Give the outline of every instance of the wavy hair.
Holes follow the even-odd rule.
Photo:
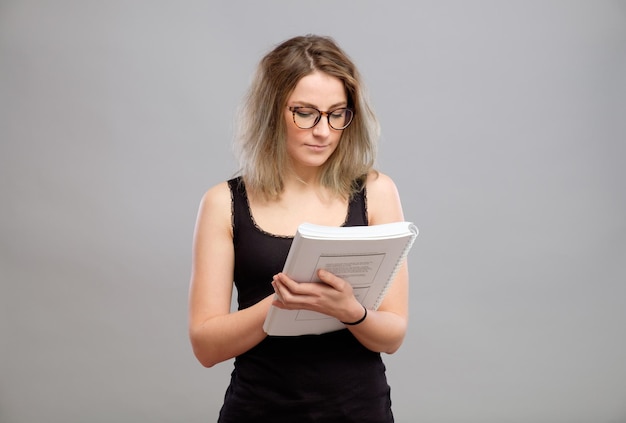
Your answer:
[[[354,118],[350,125],[343,131],[337,148],[321,168],[320,183],[334,193],[347,199],[360,189],[361,183],[374,166],[379,129],[378,122],[368,102],[360,75],[354,64],[332,38],[313,35],[293,37],[280,44],[261,59],[248,92],[238,113],[239,120],[236,138],[236,151],[240,165],[240,171],[248,190],[267,199],[278,199],[284,188],[283,176],[288,169],[289,163],[286,148],[286,132],[284,108],[290,95],[301,78],[317,71],[336,77],[342,81],[346,92],[348,106],[354,110]]]

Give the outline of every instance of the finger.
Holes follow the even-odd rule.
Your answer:
[[[314,284],[308,283],[304,283],[297,282],[290,278],[286,274],[280,273],[274,278],[283,293],[286,291],[293,295],[311,295],[314,291],[315,287]]]
[[[280,296],[282,303],[280,308],[289,309],[310,309],[314,308],[314,304],[318,302],[320,297],[319,288],[321,287],[315,285],[322,285],[324,284],[310,283],[298,283],[281,274],[279,274],[274,277],[272,284],[275,290]]]
[[[281,275],[276,275],[273,280],[272,285],[274,289],[282,304],[282,308],[290,308],[297,304],[302,298],[298,292],[294,292],[288,284],[293,283],[297,289],[298,283],[288,280],[281,278]]]
[[[273,280],[272,283],[271,283],[274,289],[275,295],[276,293],[276,300],[273,302],[275,303],[277,302],[284,303],[284,301],[280,291],[280,288],[275,280]]]
[[[272,305],[278,308],[282,309],[286,309],[286,308],[285,304],[282,301],[276,300],[275,299],[272,303]]]
[[[323,282],[337,290],[340,289],[344,281],[332,273],[324,269],[318,269],[318,276],[321,280]]]

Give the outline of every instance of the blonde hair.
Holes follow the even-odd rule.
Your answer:
[[[286,130],[284,112],[287,100],[301,78],[317,71],[336,77],[343,82],[347,97],[348,107],[354,110],[354,119],[343,132],[337,148],[321,169],[320,183],[337,195],[348,198],[358,191],[361,183],[374,166],[379,129],[378,122],[367,100],[359,73],[351,60],[331,38],[312,35],[289,38],[267,54],[260,62],[246,97],[238,114],[239,122],[236,147],[240,164],[240,171],[248,190],[267,199],[277,199],[284,189],[283,176],[288,169],[289,162],[286,150]]]

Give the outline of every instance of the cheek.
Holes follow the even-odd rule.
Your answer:
[[[287,146],[289,146],[293,144],[298,143],[301,137],[300,132],[293,128],[288,127],[285,132]]]
[[[285,117],[285,134],[288,142],[291,139],[297,139],[298,135],[300,134],[301,130],[295,126],[291,117],[291,115]]]
[[[337,131],[337,132],[333,134],[333,142],[335,145],[336,146],[341,142],[342,136],[343,133],[341,131]]]

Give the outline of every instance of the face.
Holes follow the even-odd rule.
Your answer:
[[[343,130],[335,130],[328,123],[327,115],[322,115],[320,121],[311,129],[300,129],[294,122],[292,112],[287,107],[312,107],[324,112],[331,111],[343,107],[347,107],[347,98],[342,81],[336,77],[317,71],[300,79],[288,100],[285,108],[286,134],[287,153],[296,172],[306,172],[315,171],[325,163],[338,146]]]

